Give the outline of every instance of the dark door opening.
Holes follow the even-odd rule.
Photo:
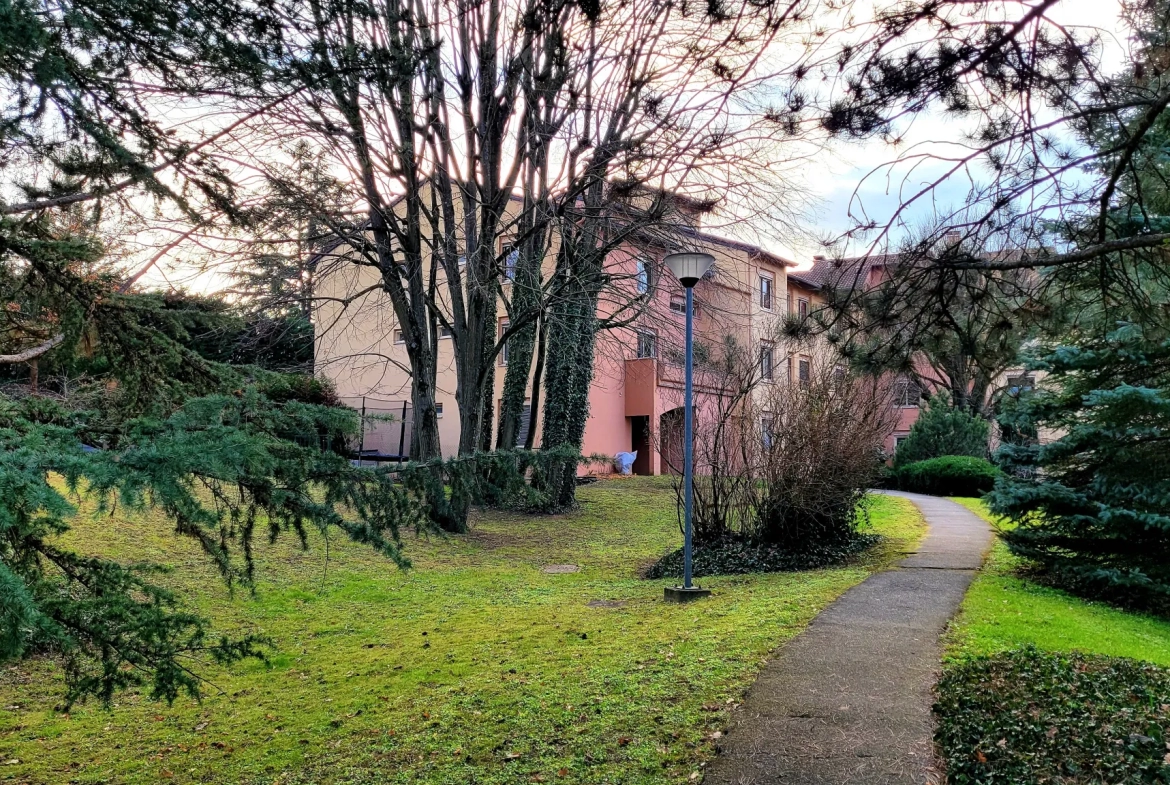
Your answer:
[[[637,416],[631,418],[631,426],[632,438],[631,451],[635,451],[637,455],[632,467],[633,475],[651,475],[651,453],[649,416]]]

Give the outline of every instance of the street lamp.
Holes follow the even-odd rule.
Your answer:
[[[665,587],[664,599],[673,602],[686,602],[710,594],[710,590],[692,586],[692,518],[693,496],[693,346],[693,287],[713,266],[715,259],[710,254],[685,252],[667,255],[663,260],[686,290],[685,368],[684,429],[684,563],[683,586]]]

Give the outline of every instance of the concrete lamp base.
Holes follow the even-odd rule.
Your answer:
[[[711,595],[711,590],[698,587],[685,588],[680,586],[664,587],[664,601],[672,603],[688,603]]]

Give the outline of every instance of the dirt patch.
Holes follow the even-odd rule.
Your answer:
[[[573,564],[550,564],[542,567],[541,571],[548,574],[562,574],[575,573],[580,571],[580,566]]]

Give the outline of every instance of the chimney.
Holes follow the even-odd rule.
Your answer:
[[[962,234],[960,230],[956,229],[949,229],[944,235],[943,242],[946,247],[952,247],[958,245],[962,239]]]

